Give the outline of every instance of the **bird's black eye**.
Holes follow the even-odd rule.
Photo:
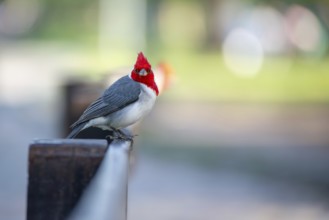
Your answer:
[[[152,71],[150,69],[146,69],[147,73],[150,73]]]
[[[140,70],[139,69],[135,69],[135,72],[138,73],[139,73]]]

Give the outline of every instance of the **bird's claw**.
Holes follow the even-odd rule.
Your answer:
[[[137,135],[127,135],[123,133],[123,132],[119,130],[115,130],[113,133],[113,135],[110,135],[106,136],[113,140],[120,140],[129,141],[133,142],[133,138],[136,136],[139,136]]]

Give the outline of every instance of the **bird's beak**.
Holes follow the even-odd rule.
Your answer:
[[[139,72],[139,75],[144,76],[146,76],[148,74],[146,70],[145,69],[141,69]]]

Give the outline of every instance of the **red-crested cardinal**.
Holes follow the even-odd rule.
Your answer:
[[[81,131],[89,127],[97,127],[106,130],[112,130],[116,134],[115,138],[128,139],[133,138],[124,134],[120,129],[125,128],[137,122],[150,112],[155,102],[156,98],[159,93],[157,85],[154,79],[154,74],[149,63],[141,51],[138,55],[137,60],[131,73],[119,79],[110,86],[95,102],[91,103],[76,122],[71,126],[72,131],[67,138],[74,138]]]

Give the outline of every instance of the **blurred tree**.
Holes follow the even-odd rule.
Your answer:
[[[210,49],[219,49],[222,41],[222,36],[220,30],[220,26],[218,22],[218,13],[222,0],[208,0],[204,1],[200,1],[206,13],[205,12],[206,18],[206,31],[205,48]]]
[[[146,42],[149,44],[147,45],[150,50],[157,50],[161,47],[159,39],[159,35],[158,18],[161,4],[164,0],[147,0],[147,14],[146,21],[147,19],[146,32]]]
[[[86,41],[95,40],[97,39],[98,21],[98,1],[84,0],[72,0],[68,1],[64,0],[58,0],[54,1],[50,0],[38,0],[43,6],[43,12],[40,18],[34,31],[30,33],[30,37],[36,38],[59,39],[79,41],[79,40]]]

